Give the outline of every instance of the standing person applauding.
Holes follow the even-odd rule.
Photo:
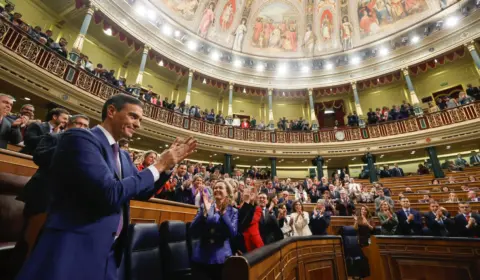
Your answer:
[[[369,245],[369,239],[373,230],[374,230],[374,225],[373,221],[371,217],[371,214],[367,206],[363,205],[362,205],[359,213],[358,214],[353,216],[354,218],[354,227],[358,234],[358,240],[360,247],[364,247]]]
[[[238,216],[238,210],[231,206],[231,202],[233,198],[233,190],[230,184],[222,180],[218,180],[213,187],[214,202],[210,202],[208,198],[208,194],[204,193],[204,200],[203,198],[204,207],[200,207],[196,216],[190,226],[190,230],[193,238],[200,238],[200,241],[196,243],[192,251],[192,257],[194,273],[194,278],[199,279],[204,279],[221,280],[222,271],[223,265],[227,258],[233,255],[230,244],[230,239],[235,238],[237,234]]]
[[[309,225],[309,216],[308,212],[304,212],[302,203],[299,201],[295,201],[293,205],[294,212],[291,215],[289,224],[293,229],[293,236],[307,236],[312,235],[311,231],[308,225]]]
[[[327,233],[327,228],[329,227],[330,223],[330,215],[327,214],[325,210],[325,202],[323,199],[319,200],[318,199],[316,206],[313,211],[310,221],[311,230],[313,235],[326,235]]]
[[[396,231],[399,222],[398,221],[397,215],[392,211],[390,206],[388,202],[386,201],[382,201],[380,205],[380,210],[378,213],[378,217],[380,221],[381,225],[381,231],[382,235],[394,235]]]

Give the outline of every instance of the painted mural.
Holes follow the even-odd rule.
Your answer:
[[[277,57],[313,57],[351,49],[356,46],[370,43],[395,33],[399,29],[406,29],[414,23],[454,4],[457,0],[148,0],[158,8],[163,10],[174,20],[204,39],[235,51],[255,55]]]
[[[429,8],[425,0],[359,0],[357,11],[361,38],[377,34],[386,30],[394,28],[394,25],[400,24],[399,22],[403,21],[404,22],[409,20],[417,14],[424,12]]]
[[[297,52],[299,43],[298,28],[297,24],[300,18],[299,13],[288,4],[281,2],[274,2],[263,7],[263,8],[257,15],[255,19],[255,23],[252,25],[250,41],[251,47],[268,52]]]
[[[200,0],[163,0],[165,5],[170,9],[175,12],[184,19],[188,21],[189,21],[193,20],[200,3],[199,4]]]

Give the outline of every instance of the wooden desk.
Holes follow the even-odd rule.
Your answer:
[[[343,226],[352,226],[354,225],[354,221],[353,217],[349,216],[332,216],[331,219],[329,228],[327,229],[327,233],[330,235],[338,235],[340,230]],[[373,217],[373,220],[375,224],[375,226],[379,226],[381,224],[380,223],[377,217]]]
[[[451,238],[416,236],[378,236],[372,236],[372,255],[376,255],[370,261],[371,270],[381,270],[374,280],[391,280],[414,279],[437,280],[450,280],[454,279],[469,280],[476,280],[480,279],[480,239],[472,238]]]
[[[224,266],[222,279],[235,280],[254,280],[279,279],[314,280],[318,279],[327,280],[348,280],[347,276],[341,238],[337,236],[311,236],[307,237],[290,237],[258,249],[243,256],[235,256],[228,258]]]
[[[144,201],[130,200],[130,223],[155,223],[159,224],[167,220],[178,220],[186,222],[191,222],[195,216],[198,208],[192,205],[165,200],[153,198],[148,201]]]
[[[11,151],[4,149],[0,149],[0,172],[11,173],[16,175],[25,176],[32,176],[36,171],[39,167],[32,161],[32,156],[23,154],[16,152]]]

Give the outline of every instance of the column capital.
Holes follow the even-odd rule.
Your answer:
[[[464,46],[467,47],[468,51],[470,52],[475,50],[475,43],[472,39],[472,41],[465,43]]]
[[[147,45],[147,44],[144,45],[143,54],[149,54],[147,53],[151,50],[151,46]]]
[[[352,81],[351,84],[352,89],[353,89],[355,92],[357,88],[356,84],[356,81]]]
[[[90,4],[88,6],[87,14],[93,15],[94,13],[97,9],[97,8],[94,4],[90,2]]]
[[[404,76],[409,76],[409,70],[408,66],[401,69],[401,70]]]
[[[194,69],[189,69],[189,77],[192,77],[195,71]]]
[[[307,89],[308,91],[308,95],[311,96],[313,95],[313,88],[309,88]]]
[[[233,90],[234,84],[234,83],[230,81],[229,84],[229,89],[232,90]]]
[[[273,88],[268,88],[267,91],[268,91],[268,95],[271,96],[273,93]]]

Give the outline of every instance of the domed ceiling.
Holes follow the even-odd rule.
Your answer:
[[[200,37],[234,51],[246,54],[265,57],[292,58],[312,57],[325,55],[361,46],[388,36],[398,31],[403,30],[453,4],[456,0],[275,0],[271,1],[265,0],[149,0],[153,4],[167,16]]]

